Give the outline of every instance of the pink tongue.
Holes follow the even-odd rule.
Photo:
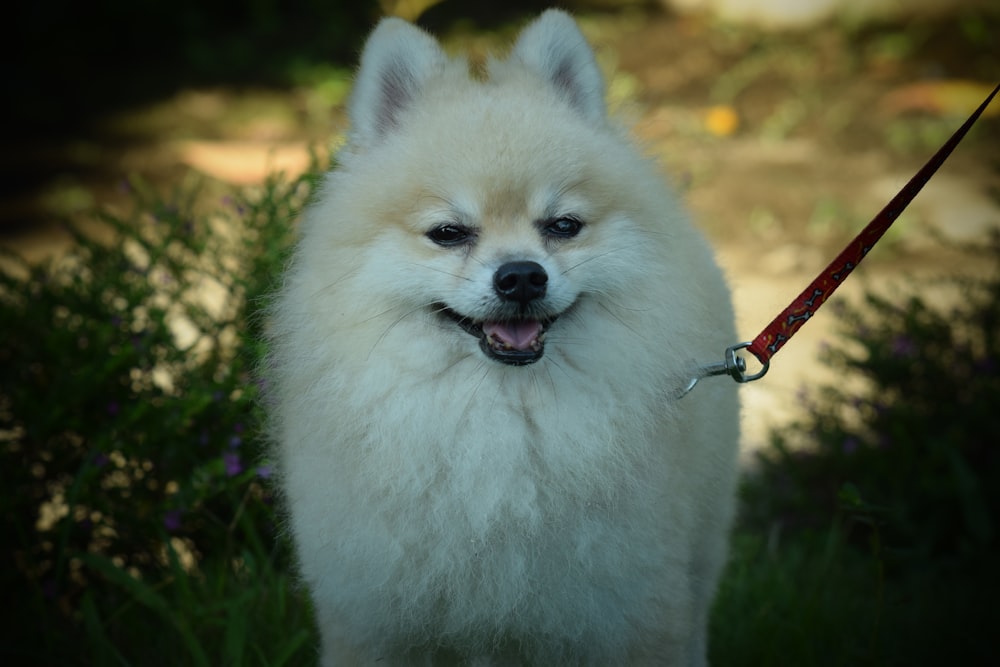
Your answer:
[[[525,350],[530,348],[533,341],[540,335],[542,327],[540,322],[532,320],[513,322],[484,322],[482,327],[485,334],[518,350]]]

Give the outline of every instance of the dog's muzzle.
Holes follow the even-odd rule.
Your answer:
[[[497,307],[489,317],[479,320],[460,314],[444,304],[438,304],[438,312],[455,322],[466,332],[479,338],[480,347],[489,358],[510,365],[526,365],[538,361],[544,354],[544,345],[546,332],[558,315],[544,315],[537,304],[546,296],[548,279],[546,271],[540,264],[530,261],[514,261],[505,263],[496,270],[493,277],[493,290],[498,300]]]

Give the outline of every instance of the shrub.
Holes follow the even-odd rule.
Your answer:
[[[993,245],[994,274],[987,280],[956,282],[960,297],[950,310],[932,306],[915,294],[900,305],[869,293],[865,310],[843,307],[848,344],[830,349],[827,361],[845,377],[861,376],[867,388],[858,394],[839,386],[827,386],[808,395],[809,417],[774,436],[773,446],[761,454],[759,476],[767,481],[750,505],[759,509],[758,518],[778,516],[789,525],[826,526],[841,506],[856,518],[877,519],[887,545],[925,557],[944,555],[957,557],[979,554],[997,545],[996,519],[1000,514],[1000,453],[996,410],[1000,400],[1000,274],[1000,241]]]
[[[716,612],[725,656],[766,655],[771,659],[726,664],[987,664],[995,650],[988,639],[1000,619],[992,595],[1000,581],[996,568],[1000,511],[1000,428],[995,417],[1000,400],[1000,236],[981,252],[990,268],[981,279],[955,279],[898,301],[869,294],[862,307],[842,307],[845,338],[827,352],[827,360],[844,382],[804,391],[805,417],[773,434],[771,445],[760,452],[755,470],[745,481],[743,517],[736,546],[754,545],[749,557],[735,562],[723,584],[720,608]],[[734,619],[734,609],[750,609],[755,617]],[[825,621],[809,623],[819,617],[816,599],[823,599]],[[739,621],[748,626],[738,632],[730,627]],[[933,294],[950,296],[946,306]]]
[[[225,627],[239,625],[223,603],[227,595],[246,596],[250,579],[281,571],[287,553],[276,536],[274,513],[265,480],[271,471],[257,436],[256,401],[262,389],[254,378],[264,321],[253,313],[281,267],[296,211],[310,192],[311,180],[271,181],[257,193],[230,197],[219,211],[199,213],[195,194],[167,202],[136,183],[133,212],[124,216],[103,215],[98,236],[77,235],[70,253],[43,266],[30,266],[9,256],[0,279],[0,485],[0,527],[11,550],[4,552],[3,587],[19,603],[5,606],[3,624],[17,641],[6,642],[0,653],[17,655],[16,663],[83,664],[103,661],[174,664],[220,664],[209,656],[223,648]],[[202,594],[216,605],[196,608],[187,606]],[[282,644],[265,649],[270,665]],[[271,582],[271,605],[283,582]]]

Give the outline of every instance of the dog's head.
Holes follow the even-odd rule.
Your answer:
[[[385,19],[370,37],[364,51],[350,106],[351,134],[329,187],[339,202],[329,216],[340,221],[335,242],[362,255],[357,272],[393,335],[420,335],[407,325],[432,326],[463,350],[477,346],[489,359],[511,365],[529,365],[541,359],[557,338],[569,346],[614,339],[615,329],[587,319],[604,299],[604,319],[608,321],[607,304],[628,302],[654,272],[662,238],[648,226],[649,211],[660,208],[661,200],[648,193],[663,191],[658,177],[607,121],[602,77],[591,50],[570,16],[551,10],[529,25],[505,60],[490,60],[481,76],[471,76],[467,62],[447,58],[433,37],[398,19]]]

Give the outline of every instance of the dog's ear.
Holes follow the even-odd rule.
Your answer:
[[[590,120],[603,123],[606,119],[605,88],[603,78],[592,51],[575,22],[567,13],[559,10],[548,10],[526,27],[519,37],[510,56],[510,60],[519,62],[538,73],[547,81],[575,108]]]
[[[414,25],[397,18],[386,18],[379,23],[366,42],[348,108],[354,141],[367,145],[376,143],[396,126],[400,115],[413,101],[428,78],[444,66],[448,59],[435,39]]]

